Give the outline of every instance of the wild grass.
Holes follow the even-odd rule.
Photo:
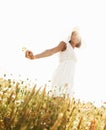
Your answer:
[[[104,106],[98,107],[94,106],[91,102],[88,102],[84,103],[79,100],[76,100],[72,97],[71,99],[67,97],[54,97],[49,95],[46,91],[46,85],[42,91],[40,88],[38,90],[35,85],[29,88],[28,86],[24,84],[24,81],[17,81],[9,79],[0,78],[0,130],[106,130],[106,109]]]

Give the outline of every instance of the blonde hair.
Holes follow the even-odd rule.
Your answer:
[[[80,42],[75,46],[78,48],[82,47],[81,46],[81,36],[80,38]],[[74,33],[78,33],[79,32],[75,30],[73,31],[72,32],[71,37]]]

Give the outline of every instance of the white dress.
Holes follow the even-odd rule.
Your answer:
[[[54,73],[51,84],[52,86],[52,94],[55,96],[63,96],[65,93],[65,95],[70,97],[73,96],[74,92],[73,87],[74,74],[75,68],[75,64],[77,60],[76,57],[74,50],[70,43],[65,41],[66,45],[66,50],[61,52],[60,51],[59,58],[59,64],[57,68]]]

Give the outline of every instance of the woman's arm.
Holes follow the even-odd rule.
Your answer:
[[[30,59],[37,59],[47,57],[52,55],[58,52],[63,51],[66,49],[66,43],[62,41],[63,42],[59,42],[61,43],[57,46],[53,48],[45,50],[44,52],[34,55],[31,51],[26,51],[26,57]]]

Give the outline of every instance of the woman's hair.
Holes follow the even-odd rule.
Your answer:
[[[81,39],[80,42],[75,46],[78,48],[80,48],[81,44]]]
[[[75,46],[78,48],[80,48],[81,44],[81,36],[80,38],[80,42]],[[72,31],[72,34],[70,35],[72,35],[77,32],[78,33],[77,31]]]

